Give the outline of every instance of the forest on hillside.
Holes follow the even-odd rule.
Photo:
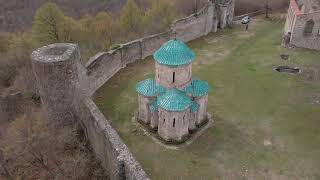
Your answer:
[[[45,0],[0,0],[0,31],[27,31],[31,26],[34,14],[39,7],[49,1]],[[79,3],[79,0],[53,0],[49,2],[57,4],[66,15],[78,18],[84,15],[89,14],[94,14],[101,11],[106,11],[115,12],[119,11],[126,2],[126,0],[81,0],[81,3]]]
[[[33,17],[37,9],[43,4],[47,2],[47,0],[0,0],[0,31],[13,31],[17,32],[26,31],[30,29],[32,24]],[[79,18],[85,15],[94,15],[102,11],[106,11],[111,12],[115,14],[119,14],[122,8],[126,3],[127,0],[81,0],[81,4],[78,0],[52,0],[52,2],[58,5],[65,14],[74,18]],[[245,13],[254,11],[262,8],[266,2],[269,2],[271,8],[279,8],[288,3],[288,0],[236,0],[236,8],[235,10],[237,15]],[[208,0],[185,0],[185,4],[180,4],[181,6],[176,9],[188,9],[192,11],[196,6],[201,7],[201,3],[202,4]],[[135,0],[140,7],[147,8],[151,1],[149,0]],[[178,1],[180,0],[173,0]]]

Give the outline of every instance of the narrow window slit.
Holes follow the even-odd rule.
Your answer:
[[[172,82],[175,83],[175,72],[173,72],[173,78]]]

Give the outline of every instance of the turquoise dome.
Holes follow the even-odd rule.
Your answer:
[[[148,97],[151,97],[156,96],[165,92],[166,90],[165,88],[157,84],[156,83],[154,79],[146,79],[146,80],[139,82],[136,86],[136,90],[138,93]]]
[[[193,79],[190,85],[189,85],[185,88],[185,92],[188,94],[190,94],[194,97],[200,97],[208,94],[209,90],[209,86],[207,82],[201,80],[195,79]]]
[[[156,61],[161,64],[172,66],[175,66],[188,64],[194,61],[195,59],[195,54],[186,44],[179,40],[170,40],[161,46],[161,48],[155,52],[153,56]]]
[[[168,90],[162,95],[158,97],[157,102],[158,107],[160,107],[168,111],[180,111],[178,112],[184,111],[193,104],[189,96],[184,92],[177,89],[171,89],[169,90]]]

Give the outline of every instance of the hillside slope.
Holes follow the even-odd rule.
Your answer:
[[[47,0],[0,0],[0,31],[7,31],[11,32],[18,31],[27,31],[31,26],[33,17],[36,10],[44,3],[49,1]],[[86,14],[94,14],[100,11],[106,11],[117,12],[125,4],[127,0],[62,0],[50,0],[55,3],[63,10],[66,15],[74,17],[78,17],[82,16]],[[240,0],[236,0],[236,8],[235,12],[237,15],[246,13],[254,11],[260,9],[264,8],[264,3],[268,1],[270,5],[273,9],[277,9],[281,7],[285,7],[288,3],[288,0]],[[150,0],[135,0],[138,2],[147,2]],[[198,4],[207,0],[194,0],[198,2]],[[179,0],[172,0],[177,1]]]
[[[0,0],[0,31],[25,31],[29,29],[31,25],[34,14],[36,11],[43,3],[48,2],[48,0]],[[120,9],[125,4],[126,0],[80,0],[82,1],[76,0],[51,0],[55,3],[63,10],[65,14],[70,16],[77,17],[87,14],[92,14],[104,10],[112,11],[116,11]]]

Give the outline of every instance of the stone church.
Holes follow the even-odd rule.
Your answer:
[[[287,15],[286,22],[284,30],[283,45],[287,47],[291,46],[311,49],[320,50],[320,0],[291,0]]]
[[[154,53],[155,67],[155,79],[147,79],[138,83],[136,87],[138,94],[139,107],[138,114],[138,120],[157,132],[158,136],[163,140],[167,142],[184,142],[189,136],[193,132],[199,127],[207,122],[207,111],[209,86],[207,82],[197,79],[192,78],[192,63],[195,59],[195,54],[184,42],[174,39],[176,40],[171,40],[162,45],[160,49]]]

